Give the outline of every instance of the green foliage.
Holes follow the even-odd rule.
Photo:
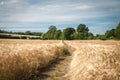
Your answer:
[[[94,39],[94,37],[93,33],[89,32],[88,35],[88,40]]]
[[[55,39],[60,40],[61,38],[62,33],[61,30],[57,30],[55,33]]]
[[[78,24],[77,30],[78,34],[77,32],[78,39],[87,39],[89,30],[88,27],[87,28],[85,24],[80,24],[79,26]]]
[[[110,39],[115,40],[117,39],[120,40],[120,22],[115,29],[107,30],[105,33],[106,39]]]
[[[31,35],[32,34],[31,31],[26,31],[25,34],[27,35]]]
[[[42,39],[44,40],[48,40],[46,39],[51,40],[60,40],[62,35],[62,31],[61,30],[57,30],[57,28],[53,25],[51,26],[50,26],[48,31],[42,35]]]
[[[115,29],[110,29],[112,30],[107,30],[105,34],[105,35],[107,39],[111,39],[109,38],[113,36],[114,38],[115,36]]]
[[[36,32],[27,31],[25,32],[9,32],[2,30],[0,30],[0,33],[9,33],[14,34],[27,35],[31,35],[40,36],[40,38],[42,38],[44,40],[62,40],[60,39],[65,40],[85,40],[89,39],[87,40],[95,39],[99,39],[103,40],[110,39],[115,39],[113,40],[117,39],[120,40],[120,22],[115,29],[108,30],[104,33],[106,34],[100,35],[102,34],[98,34],[95,36],[94,37],[93,33],[89,32],[89,28],[85,26],[87,25],[83,24],[79,24],[76,29],[75,31],[75,29],[70,27],[63,29],[63,31],[59,30],[57,30],[56,26],[53,25],[49,27],[48,31],[46,33]],[[5,38],[12,39],[10,38],[15,39],[25,39],[28,38],[23,36],[19,36],[17,37],[18,36],[5,35],[0,35],[0,38]],[[37,38],[32,38],[35,39]]]
[[[45,38],[50,39],[55,39],[55,34],[57,30],[57,28],[56,27],[52,25],[53,26],[50,26],[48,31],[45,35]]]
[[[97,39],[104,40],[106,40],[106,36],[104,34],[102,35],[98,34],[94,37]]]
[[[0,29],[0,33],[7,33],[7,31],[1,30]]]
[[[116,28],[115,31],[116,38],[120,40],[120,23],[119,23]]]
[[[70,27],[63,30],[63,39],[66,40],[73,40],[74,39],[72,35],[75,33],[75,29]]]
[[[6,33],[13,34],[26,35],[31,35],[36,36],[40,36],[44,33],[40,32],[33,32],[29,31],[23,32],[10,32],[2,30],[0,30],[0,33]]]
[[[77,32],[74,33],[70,36],[74,39],[78,39],[78,37],[79,37]]]
[[[45,33],[41,35],[41,37],[43,40],[47,40],[47,37]]]
[[[106,39],[105,35],[101,35],[100,38],[102,40],[106,40]]]
[[[20,37],[19,36],[15,36],[7,35],[0,34],[0,38],[7,39],[20,39]]]
[[[77,32],[79,32],[84,33],[89,31],[88,26],[87,28],[85,24],[79,24],[77,28]]]
[[[113,36],[110,37],[111,40],[115,40],[116,38]]]

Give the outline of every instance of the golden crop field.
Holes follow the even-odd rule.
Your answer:
[[[25,79],[29,80],[29,78],[33,75],[37,74],[38,73],[38,69],[39,69],[45,66],[49,63],[57,58],[61,55],[62,55],[65,50],[65,48],[63,44],[58,41],[39,41],[35,40],[37,41],[29,40],[0,40],[0,80],[27,80]]]
[[[41,69],[49,65],[53,65],[52,62],[57,61],[60,56],[65,56],[66,57],[63,57],[68,59],[64,59],[62,63],[58,63],[59,66],[57,67],[50,71],[46,73],[51,75],[53,76],[47,76],[51,78],[45,78],[47,77],[46,75],[44,79],[40,79],[38,78],[34,80],[119,80],[120,80],[120,42],[118,41],[111,41],[87,40],[75,40],[71,41],[49,40],[13,40],[1,39],[0,42],[0,80],[33,80],[37,77],[39,77],[35,75],[41,74]],[[58,75],[53,75],[53,73],[59,72],[60,74]],[[69,54],[70,52],[70,56],[66,56],[65,55],[65,54]],[[62,69],[64,70],[60,73],[60,69]]]
[[[76,49],[77,50],[73,53],[72,58],[72,60],[69,67],[70,68],[69,72],[70,78],[70,80],[120,80],[120,42],[116,41],[96,41],[92,40],[94,41],[73,41],[75,42],[70,45],[73,45]]]

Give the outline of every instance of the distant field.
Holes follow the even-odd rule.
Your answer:
[[[41,39],[41,37],[40,36],[30,35],[22,35],[16,34],[4,33],[0,33],[0,38],[7,39]]]
[[[63,56],[68,53],[72,55],[71,56],[70,63],[66,63],[70,61],[65,61],[64,65],[65,64],[70,64],[67,66],[69,70],[64,74],[65,78],[62,76],[60,77],[62,80],[66,80],[66,77],[70,79],[71,80],[120,80],[120,41],[116,41],[108,40],[110,41],[92,40],[73,40],[69,41],[51,40],[26,40],[4,39],[0,39],[0,80],[30,80],[34,78],[38,73],[40,73],[39,69],[40,69],[46,66],[61,56]],[[48,79],[49,80],[53,80],[53,76],[51,79]],[[43,79],[46,80],[47,80],[47,79]]]

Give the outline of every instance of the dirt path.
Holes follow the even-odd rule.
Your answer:
[[[69,55],[62,57],[61,57],[47,67],[42,69],[40,72],[41,72],[40,77],[40,79],[38,80],[69,80],[68,76],[65,75],[68,73],[68,67],[70,63],[71,59],[71,56],[67,56]]]
[[[54,62],[52,63],[48,66],[40,70],[39,79],[37,80],[69,80],[68,72],[69,68],[69,65],[71,61],[72,57],[71,55],[67,55],[63,56],[58,59]],[[62,41],[57,45],[62,45],[63,46],[64,45]],[[70,43],[67,44],[72,45]]]

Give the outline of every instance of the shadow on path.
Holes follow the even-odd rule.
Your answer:
[[[51,74],[49,72],[53,71],[51,72],[55,71],[55,67],[60,64],[60,62],[64,61],[65,59],[65,57],[61,57],[59,58],[58,58],[50,63],[49,64],[48,66],[40,69],[39,71],[39,75],[38,75],[40,80],[46,80],[47,78],[51,78]],[[66,57],[67,57],[67,56],[66,55]]]

